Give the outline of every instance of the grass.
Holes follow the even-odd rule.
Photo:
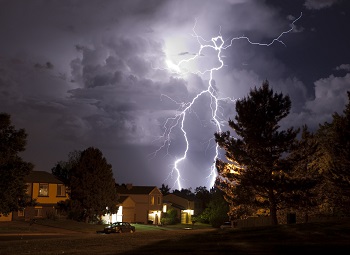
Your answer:
[[[32,236],[22,235],[7,237],[0,234],[0,255],[11,254],[121,254],[129,255],[134,254],[262,254],[317,254],[344,254],[344,250],[350,250],[350,219],[341,219],[335,221],[284,225],[238,229],[227,229],[223,230],[210,228],[206,225],[201,226],[196,223],[193,229],[187,225],[165,226],[159,226],[136,224],[136,232],[132,234],[128,233],[120,234],[100,235],[93,231],[97,229],[101,230],[102,225],[95,225],[72,222],[61,222],[54,229],[78,228],[80,232],[58,235],[60,236]],[[5,228],[4,222],[0,222],[0,233],[13,233],[10,227]],[[40,226],[38,221],[35,231],[42,231],[46,226]],[[46,225],[58,223],[46,221]]]
[[[90,224],[64,219],[53,220],[49,219],[38,219],[32,224],[29,222],[18,221],[6,222],[0,222],[0,233],[16,233],[20,232],[27,233],[36,233],[44,231],[42,227],[47,227],[54,228],[58,233],[60,230],[73,231],[83,233],[96,233],[96,231],[101,231],[107,224]],[[145,231],[171,230],[192,229],[205,229],[212,228],[207,224],[196,223],[195,225],[189,224],[181,224],[161,226],[144,224],[131,224],[136,227],[136,231],[140,232]]]

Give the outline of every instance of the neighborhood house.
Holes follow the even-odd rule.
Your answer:
[[[192,223],[191,218],[194,213],[195,207],[195,202],[174,194],[170,194],[163,197],[161,191],[155,186],[134,186],[131,184],[116,184],[116,189],[118,196],[118,212],[115,214],[106,214],[100,218],[106,223],[121,222],[123,221],[132,223],[153,224],[161,224],[161,220],[162,214],[167,212],[170,209],[176,209],[179,220],[183,223],[188,224]],[[27,207],[15,212],[10,213],[8,216],[1,215],[0,221],[23,220],[29,221],[33,219],[55,217],[59,214],[57,206],[57,202],[64,201],[69,198],[67,192],[66,187],[63,182],[50,173],[45,171],[32,171],[25,179],[27,186],[27,193],[31,199],[36,201],[36,205]]]
[[[27,221],[38,218],[47,218],[58,214],[57,209],[57,203],[61,201],[65,201],[68,197],[65,186],[62,181],[58,180],[55,176],[45,171],[32,171],[27,177],[26,175],[25,181],[27,184],[27,193],[32,200],[36,200],[36,205],[27,207],[15,212],[10,213],[7,217],[1,216],[0,218],[2,221],[21,220],[27,220]]]
[[[160,224],[163,204],[163,196],[159,189],[155,186],[134,186],[131,184],[124,184],[120,185],[116,185],[116,189],[119,196],[119,210],[117,214],[121,215],[120,219],[115,218],[116,221],[125,221],[133,223],[154,224]],[[115,222],[113,217],[117,217],[118,215],[115,216],[111,215],[106,215],[102,218],[108,221],[106,222]]]

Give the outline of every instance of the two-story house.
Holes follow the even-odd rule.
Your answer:
[[[123,198],[123,203],[119,204],[123,207],[122,210],[122,216],[123,221],[127,221],[135,223],[154,224],[160,224],[163,202],[162,203],[163,196],[160,190],[155,186],[134,186],[131,184],[116,185],[117,192],[120,197]],[[127,198],[131,198],[128,200]]]
[[[31,198],[36,200],[36,206],[27,207],[22,210],[17,211],[12,213],[12,219],[15,220],[21,220],[19,219],[29,220],[37,218],[45,218],[57,215],[57,203],[61,201],[65,201],[68,197],[64,183],[58,179],[50,173],[45,171],[32,171],[27,177],[26,175],[25,181],[27,184],[27,194],[29,194]]]
[[[195,207],[195,200],[186,198],[173,194],[168,194],[163,197],[163,202],[165,207],[167,207],[163,209],[167,211],[170,209],[174,209],[178,212],[177,213],[179,219],[182,224],[191,224],[192,222],[192,215],[194,215]]]

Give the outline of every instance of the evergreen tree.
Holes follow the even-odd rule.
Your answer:
[[[318,213],[318,206],[322,204],[324,200],[324,180],[317,162],[320,155],[318,152],[319,146],[314,134],[309,131],[306,125],[304,125],[302,131],[301,136],[288,158],[292,163],[293,175],[290,175],[288,188],[292,192],[286,192],[286,200],[285,200],[287,211],[291,210],[296,211],[300,214],[304,215],[306,223],[308,220],[308,215],[314,213]]]
[[[234,190],[230,190],[235,194],[226,193],[226,195],[231,197],[236,203],[244,209],[249,208],[260,208],[268,210],[272,218],[273,224],[278,224],[277,212],[282,204],[287,200],[286,191],[292,192],[291,187],[287,184],[290,182],[292,169],[291,163],[286,157],[296,145],[296,139],[299,129],[290,128],[286,130],[280,130],[279,122],[289,114],[291,106],[290,97],[275,93],[270,89],[268,81],[265,81],[259,89],[255,88],[250,91],[249,96],[236,102],[236,110],[237,114],[234,120],[229,120],[229,125],[235,132],[238,136],[238,138],[231,136],[229,131],[215,134],[216,141],[220,147],[224,149],[227,160],[226,162],[218,159],[216,164],[219,175],[218,182],[228,183],[235,186]],[[294,189],[298,189],[298,186],[294,185]]]
[[[321,144],[320,149],[322,156],[318,159],[319,166],[322,170],[329,184],[327,191],[328,191],[328,200],[331,207],[335,207],[342,214],[350,215],[349,211],[350,209],[350,92],[348,91],[347,93],[349,101],[345,108],[342,115],[334,112],[332,121],[330,123],[326,122],[322,125],[317,132],[318,141]]]
[[[94,220],[101,215],[103,215],[108,212],[112,213],[116,213],[118,208],[117,207],[118,199],[115,186],[115,180],[113,177],[112,167],[103,156],[101,151],[96,148],[90,147],[82,152],[78,161],[71,170],[70,175],[70,186],[71,214],[76,220],[80,220],[88,222]]]
[[[17,154],[25,150],[27,134],[24,129],[16,130],[14,126],[11,123],[11,118],[9,114],[4,113],[0,113],[0,213],[6,215],[12,211],[16,211],[24,207],[28,203],[26,192],[27,187],[24,178],[33,170],[33,166],[31,163],[23,161],[21,157]]]
[[[163,196],[170,194],[170,189],[168,185],[162,184],[161,188],[159,189],[161,192]]]

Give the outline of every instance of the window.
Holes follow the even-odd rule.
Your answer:
[[[64,196],[66,195],[65,189],[65,186],[62,184],[57,184],[57,196],[61,196],[59,197]]]
[[[44,183],[40,183],[39,186],[39,196],[48,196],[49,194],[49,185],[46,183],[42,184]]]
[[[24,217],[24,210],[22,209],[23,210],[18,210],[18,217]]]
[[[157,204],[160,205],[161,203],[161,197],[159,195],[157,198]]]
[[[151,198],[151,205],[154,205],[155,201],[155,199],[153,195]]]
[[[35,212],[34,216],[37,217],[42,217],[42,208],[41,207],[37,207],[35,208]]]

